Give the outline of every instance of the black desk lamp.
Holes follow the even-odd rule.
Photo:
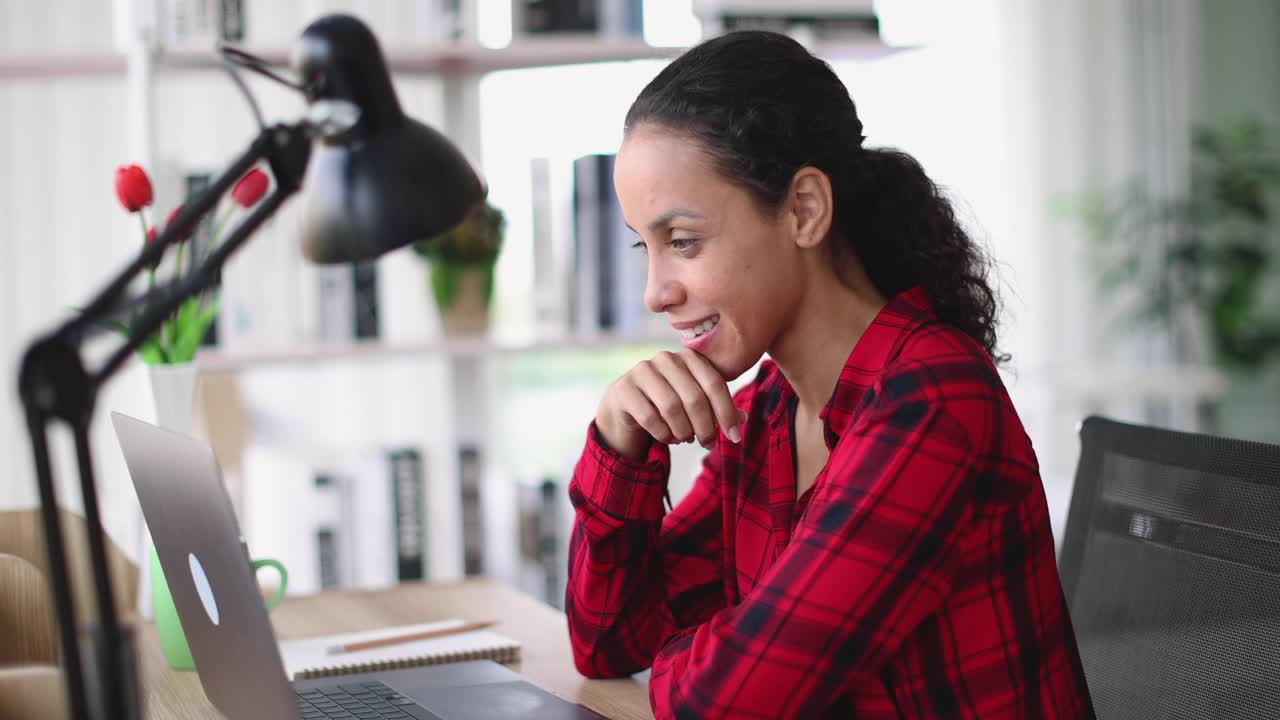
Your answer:
[[[336,263],[368,259],[453,227],[486,196],[486,188],[460,151],[444,135],[404,115],[397,100],[381,50],[369,29],[353,16],[333,15],[314,22],[303,33],[293,59],[296,81],[277,75],[261,59],[227,46],[220,49],[222,59],[248,100],[261,129],[254,141],[208,188],[190,200],[178,217],[72,319],[31,343],[23,357],[18,379],[35,463],[71,717],[134,720],[140,717],[133,633],[119,623],[108,570],[88,438],[97,393],[139,347],[183,301],[210,287],[228,258],[296,191],[305,189],[303,252],[314,263]],[[126,297],[130,283],[161,258],[166,248],[189,233],[245,171],[265,159],[276,178],[276,187],[192,273],[138,298]],[[68,425],[74,438],[99,622],[78,630],[48,446],[48,430],[56,420]],[[303,92],[309,102],[307,117],[295,123],[267,127],[238,72],[246,68]],[[87,367],[79,350],[104,320],[137,312],[131,336],[98,367]]]

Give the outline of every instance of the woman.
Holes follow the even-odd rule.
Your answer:
[[[644,89],[629,111],[614,174],[617,197],[648,258],[647,306],[668,316],[685,347],[641,363],[613,383],[602,398],[569,490],[576,510],[566,607],[576,666],[588,677],[618,677],[651,667],[650,696],[657,717],[1076,718],[1092,712],[1055,562],[1054,544],[1034,451],[996,371],[996,302],[986,279],[986,260],[920,166],[906,154],[862,148],[861,124],[847,91],[827,65],[783,35],[739,31],[705,42],[676,59]],[[670,444],[695,440],[710,448],[693,489],[668,515],[664,510]],[[732,396],[726,384],[755,365],[769,354],[751,383]]]

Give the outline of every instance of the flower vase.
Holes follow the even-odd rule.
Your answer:
[[[139,607],[145,607],[147,599],[154,616],[164,656],[171,667],[177,670],[194,670],[195,666],[149,532],[144,533],[147,562],[143,565]],[[156,424],[163,428],[190,435],[193,428],[195,395],[198,378],[198,368],[193,362],[169,365],[148,365],[154,403]]]
[[[430,280],[440,314],[443,333],[447,336],[472,336],[485,334],[489,327],[489,308],[492,292],[494,268],[492,264],[441,264],[434,267]]]
[[[190,435],[193,428],[195,393],[198,376],[198,367],[193,363],[182,363],[170,365],[148,365],[156,416],[156,424],[167,429]]]

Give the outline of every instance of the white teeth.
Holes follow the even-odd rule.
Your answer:
[[[714,328],[718,323],[721,318],[717,315],[710,318],[700,325],[687,329],[679,331],[682,337],[686,339],[692,339],[702,335]]]

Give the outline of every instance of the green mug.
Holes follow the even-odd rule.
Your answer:
[[[154,547],[150,551],[150,574],[151,594],[155,621],[164,656],[172,669],[187,671],[195,670],[195,665],[158,557]],[[262,567],[272,567],[280,574],[279,590],[266,603],[267,611],[273,610],[285,596],[288,574],[282,563],[273,559],[251,560],[251,566],[255,572]]]

